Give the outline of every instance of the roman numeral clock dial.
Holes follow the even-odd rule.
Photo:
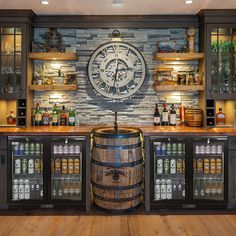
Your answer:
[[[146,65],[143,57],[141,53],[138,49],[131,45],[127,43],[121,42],[110,42],[100,46],[95,50],[90,59],[88,65],[88,73],[89,79],[92,85],[97,92],[106,97],[112,99],[124,99],[129,97],[138,91],[143,83],[145,78],[146,72]]]

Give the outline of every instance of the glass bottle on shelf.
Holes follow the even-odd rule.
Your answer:
[[[226,118],[226,114],[222,112],[222,108],[219,108],[219,112],[217,113],[216,114],[216,125],[225,125]]]
[[[169,122],[171,126],[176,126],[176,112],[174,106],[174,104],[172,104],[170,112],[170,122]]]
[[[16,125],[16,117],[13,112],[12,110],[11,110],[9,115],[8,115],[6,119],[7,119],[7,124],[10,125]]]
[[[182,102],[181,105],[179,108],[180,121],[183,126],[185,124],[186,116],[186,108],[183,104]]]
[[[166,107],[166,103],[163,104],[162,119],[162,124],[161,122],[162,126],[168,126],[168,111]]]
[[[39,105],[39,103],[37,103],[35,113],[35,126],[41,126],[42,124],[42,115]]]
[[[65,112],[65,107],[63,104],[62,111],[60,113],[60,125],[62,126],[66,126],[67,124],[68,117],[66,111]]]
[[[153,121],[153,122],[155,126],[160,126],[160,115],[158,107],[158,104],[156,103],[154,116]]]
[[[55,103],[53,108],[52,115],[52,126],[58,126],[59,124],[59,115],[58,110],[56,105]]]
[[[75,126],[76,111],[75,110],[71,108],[68,116],[68,125],[71,126]]]
[[[45,110],[43,114],[42,115],[42,125],[46,126],[50,125],[50,115],[47,108],[45,108]]]

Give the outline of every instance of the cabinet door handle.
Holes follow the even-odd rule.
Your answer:
[[[1,155],[1,165],[4,165],[5,163],[5,155]]]

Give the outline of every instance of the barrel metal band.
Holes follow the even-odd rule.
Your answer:
[[[136,188],[141,186],[142,185],[142,181],[133,185],[125,186],[106,186],[95,183],[92,180],[92,185],[97,188],[99,188],[105,190],[128,190]]]
[[[125,134],[117,134],[115,133],[113,134],[99,133],[95,131],[93,133],[94,137],[109,138],[119,139],[122,138],[127,138],[140,137],[140,133],[139,131],[131,133]]]
[[[91,162],[92,163],[99,166],[109,167],[116,168],[129,167],[133,167],[135,166],[143,163],[143,159],[139,159],[139,160],[133,162],[119,163],[110,163],[102,162],[92,159]]]
[[[95,198],[96,198],[103,201],[110,202],[125,202],[134,200],[141,197],[141,193],[138,193],[140,194],[127,198],[107,198],[94,194],[93,194]]]
[[[141,142],[137,143],[138,144],[126,145],[116,145],[118,146],[112,145],[106,145],[98,144],[94,142],[93,145],[95,147],[102,148],[100,149],[114,150],[118,150],[131,149],[139,147],[141,147]]]

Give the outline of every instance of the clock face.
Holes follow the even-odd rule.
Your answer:
[[[128,97],[132,95],[139,90],[144,81],[146,73],[146,65],[143,57],[139,50],[127,43],[121,42],[110,42],[100,46],[100,47],[95,50],[90,59],[88,66],[88,75],[92,85],[97,92],[108,98],[117,99],[123,99]]]

